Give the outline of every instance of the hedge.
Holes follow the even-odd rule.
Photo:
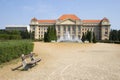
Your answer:
[[[21,54],[27,54],[31,52],[32,50],[33,52],[33,45],[32,41],[24,40],[13,40],[15,41],[10,41],[2,42],[4,41],[0,42],[0,64],[6,62],[7,62],[13,59],[17,58],[21,56]]]
[[[116,41],[106,40],[100,40],[97,42],[104,43],[111,43],[120,44],[120,41]]]

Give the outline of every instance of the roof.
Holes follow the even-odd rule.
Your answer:
[[[69,19],[76,20],[80,20],[76,15],[72,14],[65,14],[63,15],[57,19],[61,20]]]
[[[32,21],[37,21],[37,19],[35,17],[30,20]]]
[[[57,21],[55,20],[38,20],[39,23],[55,23]]]
[[[102,21],[100,20],[82,20],[83,23],[100,23]]]
[[[56,23],[57,20],[64,20],[68,19],[75,20],[81,20],[80,18],[73,14],[65,14],[61,16],[56,20],[38,20],[34,17],[31,21],[37,21],[39,23]],[[82,22],[85,23],[99,23],[103,21],[108,21],[109,23],[109,20],[105,17],[101,20],[88,20],[90,19],[86,20],[82,20]]]
[[[109,21],[105,16],[102,20],[102,21],[106,21],[109,22]]]

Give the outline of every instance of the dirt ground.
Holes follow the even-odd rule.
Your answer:
[[[11,70],[11,68],[13,68],[21,64],[21,61],[19,59],[17,63],[6,65],[2,68],[0,68],[0,80],[120,80],[120,45],[116,44],[109,44],[101,43],[91,44],[73,43],[49,43],[35,42],[34,45],[35,43],[34,51],[38,56],[35,57],[43,59],[42,60],[42,61],[38,63],[35,67],[33,67],[27,71],[21,71],[21,69],[14,71]]]

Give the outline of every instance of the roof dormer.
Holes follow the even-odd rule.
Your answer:
[[[101,24],[104,25],[110,25],[109,22],[109,20],[105,17],[101,20]]]
[[[31,24],[37,24],[38,22],[38,21],[35,17],[31,19]]]

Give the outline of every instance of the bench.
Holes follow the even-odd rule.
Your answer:
[[[22,64],[21,65],[17,67],[12,69],[12,71],[16,70],[21,67],[23,67],[24,70],[27,70],[32,67],[36,65],[38,61],[39,62],[42,60],[40,58],[36,59],[34,58],[34,54],[36,53],[31,53],[27,55],[22,54],[21,58],[22,60]],[[31,61],[29,62],[26,61],[27,58],[30,58]]]

